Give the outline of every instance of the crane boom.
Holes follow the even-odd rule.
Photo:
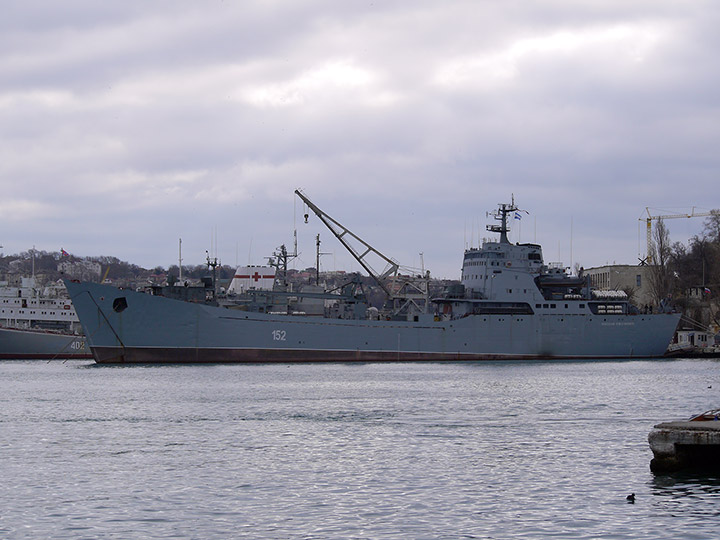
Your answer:
[[[646,220],[646,235],[647,249],[645,261],[649,264],[652,264],[653,239],[652,238],[652,221],[654,220],[682,218],[707,217],[712,215],[712,212],[696,212],[693,206],[690,213],[669,214],[653,216],[650,212],[650,208],[646,207],[647,218],[639,218],[639,221]]]
[[[430,289],[430,272],[423,269],[422,274],[418,275],[414,270],[403,267],[403,270],[411,270],[413,275],[399,274],[401,267],[397,262],[382,253],[327,214],[310,201],[299,189],[294,193],[313,211],[343,245],[378,284],[388,297],[388,304],[392,311],[392,316],[397,317],[405,316],[417,320],[417,313],[427,313],[430,305],[429,297]],[[383,272],[376,271],[370,263],[367,256],[374,256],[387,265]],[[356,248],[352,245],[351,240],[360,246]],[[307,222],[307,213],[305,217]]]
[[[389,297],[393,296],[386,282],[387,278],[391,276],[396,276],[399,269],[399,264],[383,254],[361,238],[324,212],[313,203],[299,190],[295,190],[295,194],[310,208],[368,273],[373,278]],[[375,270],[366,258],[367,254],[374,254],[388,264],[382,273]],[[364,251],[361,253],[344,237],[348,235],[363,246]]]

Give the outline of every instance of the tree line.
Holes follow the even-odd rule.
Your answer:
[[[663,220],[659,219],[653,232],[651,250],[653,264],[650,267],[650,285],[652,295],[658,304],[662,299],[671,299],[675,305],[707,324],[711,320],[720,324],[720,210],[712,210],[710,216],[705,219],[702,232],[692,237],[687,244],[670,241],[668,229]]]

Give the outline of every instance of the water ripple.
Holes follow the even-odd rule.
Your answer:
[[[720,491],[719,478],[694,475],[652,476],[646,436],[653,424],[717,406],[718,394],[707,389],[706,379],[718,375],[717,361],[672,362],[526,363],[198,366],[97,368],[85,362],[50,363],[10,362],[0,363],[2,436],[0,536],[10,538],[289,538],[294,539],[489,538],[708,538],[716,536]],[[637,503],[627,504],[625,496],[634,491]]]

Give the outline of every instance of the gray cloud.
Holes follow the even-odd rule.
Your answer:
[[[322,248],[338,252],[332,265],[350,266],[349,260],[316,221],[302,225],[300,201],[293,201],[293,190],[300,186],[329,213],[403,263],[419,263],[419,251],[435,275],[458,277],[463,246],[482,235],[486,212],[515,193],[518,203],[532,213],[521,223],[520,240],[543,242],[547,259],[570,263],[571,221],[573,259],[587,267],[608,262],[634,263],[639,248],[638,219],[646,207],[685,210],[694,205],[712,209],[718,166],[718,9],[714,2],[570,2],[557,0],[542,2],[302,2],[235,2],[11,3],[0,22],[0,176],[4,222],[0,237],[5,252],[64,248],[80,255],[110,254],[146,266],[173,264],[180,235],[190,263],[199,263],[217,230],[219,255],[228,263],[262,258],[299,228],[302,251],[311,253],[316,232],[326,237]],[[676,221],[669,226],[686,241],[688,231]],[[298,263],[314,264],[312,254]]]

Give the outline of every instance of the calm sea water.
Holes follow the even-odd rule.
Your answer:
[[[650,473],[647,436],[653,424],[720,407],[720,362],[710,360],[612,362],[259,365],[128,367],[101,367],[89,362],[2,362],[0,366],[0,538],[287,538],[291,539],[482,538],[717,538],[720,534],[720,478],[701,476],[657,476]],[[636,493],[636,504],[625,502],[630,492]]]

